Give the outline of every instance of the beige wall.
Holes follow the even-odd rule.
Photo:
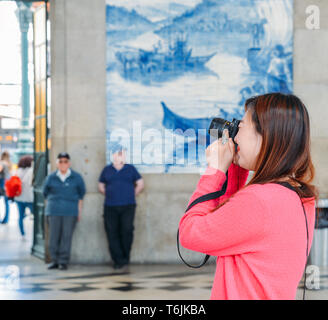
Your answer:
[[[97,179],[102,168],[105,164],[106,99],[105,46],[106,39],[105,30],[105,0],[53,0],[51,4],[52,94],[52,126],[51,131],[53,146],[51,152],[51,162],[53,170],[57,152],[64,150],[71,154],[73,167],[83,175],[87,188],[82,220],[78,225],[73,238],[72,262],[85,263],[110,262],[103,225],[102,208],[103,198],[97,191]],[[328,196],[328,132],[327,128],[328,110],[326,103],[328,99],[328,18],[328,0],[294,0],[295,5],[294,72],[294,90],[305,102],[310,113],[312,129],[312,145],[313,157],[317,172],[316,181],[320,188],[322,198]],[[135,239],[132,252],[132,262],[179,262],[176,250],[176,232],[179,221],[186,207],[187,202],[199,178],[198,174],[144,174],[146,189],[139,197],[135,223]],[[305,7],[310,4],[318,4],[321,10],[321,30],[310,31],[305,28]],[[200,261],[200,255],[188,254],[191,261]]]

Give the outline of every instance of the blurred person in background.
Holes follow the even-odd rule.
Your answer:
[[[113,159],[112,163],[104,168],[99,178],[98,188],[101,193],[105,195],[104,212],[104,221],[107,238],[109,245],[109,249],[114,265],[114,270],[128,271],[128,265],[130,261],[130,253],[133,241],[134,221],[136,206],[135,196],[143,190],[144,184],[142,177],[134,166],[126,163],[126,151],[121,145],[114,145],[111,150]]]
[[[33,160],[32,156],[26,155],[28,156],[24,156],[19,160],[16,175],[20,178],[22,186],[22,190],[20,195],[14,198],[17,204],[19,213],[19,226],[21,234],[24,240],[25,233],[24,230],[23,221],[26,215],[25,212],[27,207],[31,211],[29,212],[33,213],[33,202],[34,198],[32,182],[33,178],[33,168],[32,166]]]
[[[10,155],[8,151],[4,151],[1,155],[0,164],[0,196],[4,196],[5,211],[5,215],[1,223],[4,224],[8,223],[10,210],[9,207],[9,203],[8,198],[5,193],[5,181],[9,179],[11,175],[12,165],[11,161],[10,160]]]
[[[82,176],[77,172],[71,169],[70,157],[68,153],[64,152],[58,154],[57,159],[57,170],[47,177],[43,187],[43,194],[46,200],[46,207],[45,212],[49,225],[49,249],[52,262],[49,264],[48,269],[54,269],[67,270],[70,255],[72,238],[76,223],[81,219],[82,206],[83,198],[86,192],[84,182]]]

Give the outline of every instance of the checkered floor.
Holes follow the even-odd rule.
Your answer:
[[[201,270],[195,271],[187,269],[183,266],[167,265],[131,265],[129,273],[115,273],[110,266],[86,266],[76,265],[70,266],[69,270],[64,271],[56,270],[47,270],[45,265],[34,258],[31,258],[28,266],[18,263],[16,265],[20,271],[20,275],[18,283],[12,281],[9,285],[4,282],[0,286],[0,299],[120,299],[145,299],[149,300],[154,299],[209,299],[214,269],[213,265],[208,266]],[[6,266],[1,269],[5,272]],[[5,276],[2,278],[9,278]]]
[[[182,265],[131,265],[128,273],[115,273],[111,266],[105,265],[70,265],[68,270],[63,271],[57,270],[47,270],[47,266],[40,260],[29,255],[31,237],[24,240],[19,238],[17,221],[14,217],[15,209],[13,206],[11,220],[9,225],[0,225],[0,299],[36,299],[54,299],[74,300],[78,299],[117,300],[133,299],[150,300],[209,300],[215,269],[215,264],[207,265],[200,269],[195,270]],[[328,299],[328,268],[317,268],[317,284],[319,288],[306,291],[306,299]],[[301,283],[296,298],[301,300],[303,291]],[[26,217],[26,232],[31,232],[28,226],[30,217]],[[307,284],[312,284],[310,275]]]
[[[132,300],[136,299],[147,300],[181,299],[186,300],[192,299],[203,300],[209,299],[215,266],[211,265],[206,266],[199,270],[193,270],[181,265],[131,265],[129,273],[115,273],[110,266],[95,266],[73,265],[67,271],[53,270],[47,270],[46,265],[35,258],[31,258],[27,261],[15,261],[15,265],[0,264],[0,270],[2,274],[2,282],[0,282],[0,299],[94,299],[105,300],[109,299]],[[306,300],[319,299],[328,299],[328,273],[323,273],[320,278],[320,290],[306,290]],[[11,269],[14,265],[19,272],[18,281],[9,276],[13,274]],[[302,299],[302,287],[301,285],[296,299]]]

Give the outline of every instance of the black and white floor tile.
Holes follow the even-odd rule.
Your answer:
[[[33,258],[29,267],[18,263],[22,271],[20,275],[18,288],[8,288],[5,283],[0,284],[0,299],[105,299],[148,299],[186,299],[209,299],[215,266],[211,265],[204,267],[203,270],[191,271],[183,265],[155,265],[150,268],[139,265],[130,265],[130,273],[113,273],[110,266],[86,266],[72,265],[67,271],[47,270],[46,265]],[[324,270],[320,278],[320,290],[306,290],[306,299],[328,299],[328,270]],[[300,284],[297,299],[302,299],[302,284]],[[43,269],[43,272],[29,272],[30,270]]]

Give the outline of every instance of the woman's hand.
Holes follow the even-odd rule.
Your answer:
[[[227,129],[223,130],[223,135],[227,141],[225,144],[222,144],[222,138],[215,141],[207,147],[206,152],[206,159],[209,166],[222,171],[222,172],[226,173],[233,160],[235,156],[235,147],[234,143],[230,137],[229,139],[229,133]]]

